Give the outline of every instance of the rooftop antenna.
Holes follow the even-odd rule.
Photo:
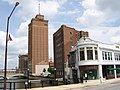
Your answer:
[[[40,14],[40,2],[39,0],[38,11],[39,16]]]

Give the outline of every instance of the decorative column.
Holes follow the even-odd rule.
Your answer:
[[[84,51],[85,61],[87,61],[87,52],[86,47],[84,47]]]
[[[75,67],[77,70],[77,74],[78,82],[80,77],[80,72],[79,65],[80,57],[79,59],[80,53],[79,54],[80,50],[78,47],[78,43],[77,42],[77,46],[76,55],[76,62]]]
[[[93,53],[93,60],[95,60],[95,51],[94,47],[92,47]]]
[[[116,71],[116,65],[114,63],[114,67],[115,71],[114,69],[115,79],[117,78]]]
[[[98,77],[99,75],[98,79],[99,77],[101,84],[103,79],[102,69],[102,65],[97,66],[100,68],[98,68],[99,70],[99,74]]]

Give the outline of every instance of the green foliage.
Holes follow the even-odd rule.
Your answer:
[[[54,72],[54,68],[50,68],[52,67],[48,68],[48,72],[52,74],[54,74],[55,70]]]

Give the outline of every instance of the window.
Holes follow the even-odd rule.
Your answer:
[[[80,60],[85,60],[84,49],[85,48],[80,48]]]
[[[115,60],[117,60],[117,56],[116,53],[114,54]]]
[[[111,56],[110,57],[110,52],[108,52],[108,60],[112,59],[110,58]]]
[[[107,60],[107,52],[105,52],[105,60]]]
[[[119,46],[115,46],[115,47],[119,49]]]
[[[117,55],[117,60],[119,60],[119,55]]]
[[[72,32],[70,32],[70,47],[72,47]]]
[[[112,61],[112,52],[110,52],[110,57]]]
[[[120,53],[116,53],[114,54],[115,60],[119,61],[120,59]]]
[[[93,60],[93,52],[92,47],[87,47],[87,60]]]
[[[112,60],[112,52],[108,52],[102,51],[102,54],[103,60]]]
[[[102,53],[103,60],[105,60],[105,52],[103,50]]]
[[[97,47],[94,47],[95,53],[95,60],[98,60],[98,56]]]
[[[119,61],[120,59],[120,53],[119,55]]]
[[[70,32],[70,40],[72,40],[72,32]]]

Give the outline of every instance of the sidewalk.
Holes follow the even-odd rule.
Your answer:
[[[95,85],[104,84],[111,83],[115,82],[120,81],[120,78],[118,78],[116,79],[105,80],[101,82],[99,81],[101,80],[88,80],[88,82],[81,83],[75,84],[64,85],[58,86],[45,87],[41,88],[43,87],[38,88],[34,88],[28,89],[27,90],[69,90],[82,87],[86,86]],[[20,90],[24,90],[26,89],[18,89]]]

